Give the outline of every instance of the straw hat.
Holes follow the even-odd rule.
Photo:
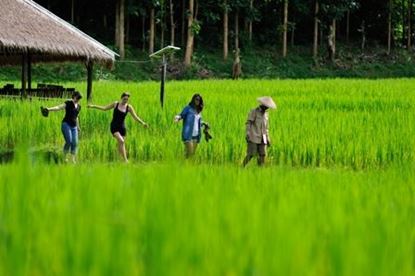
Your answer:
[[[263,97],[261,97],[257,99],[258,102],[263,105],[267,107],[272,109],[276,109],[276,107],[277,107],[275,103],[272,99],[271,97],[265,96]]]

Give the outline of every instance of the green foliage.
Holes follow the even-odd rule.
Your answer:
[[[131,103],[142,118],[150,124],[150,129],[144,129],[127,117],[127,148],[132,161],[168,161],[181,160],[183,149],[180,137],[181,126],[172,123],[172,118],[182,110],[194,93],[198,92],[203,95],[206,105],[203,117],[211,124],[214,140],[210,143],[201,142],[196,162],[219,164],[240,164],[245,154],[244,125],[248,111],[256,106],[256,98],[262,95],[271,95],[279,105],[279,110],[270,113],[271,123],[270,129],[273,145],[269,150],[269,163],[275,165],[285,165],[297,167],[346,167],[358,169],[383,167],[415,160],[415,131],[407,126],[415,124],[413,95],[408,92],[415,89],[412,79],[371,81],[363,80],[261,80],[168,82],[166,88],[166,104],[163,110],[159,107],[159,84],[155,82],[126,83],[105,81],[95,82],[93,100],[97,104],[107,104],[116,100],[123,91],[131,91]],[[0,134],[0,145],[12,151],[17,145],[29,142],[32,149],[47,146],[59,152],[63,142],[60,130],[60,124],[63,114],[53,113],[47,118],[41,117],[39,106],[59,104],[62,100],[52,100],[47,103],[37,100],[17,102],[2,100],[0,104],[0,124],[7,127]],[[81,162],[99,162],[117,161],[116,143],[109,131],[111,113],[83,108],[80,121],[82,129],[79,155]],[[65,83],[65,87],[75,87],[81,91],[85,90],[85,83]]]
[[[23,158],[14,164],[0,166],[0,275],[35,274],[40,275],[323,275],[411,275],[415,273],[413,265],[415,181],[414,168],[410,166],[392,170],[359,173],[340,170],[291,170],[286,168],[242,169],[231,166],[218,166],[182,164],[157,164],[135,165],[97,164],[49,166],[41,164],[31,165],[29,160]]]
[[[369,80],[328,80],[263,80],[167,82],[165,110],[161,110],[158,101],[159,84],[155,82],[138,83],[99,81],[94,84],[93,103],[105,104],[117,100],[123,91],[131,91],[130,101],[140,116],[151,124],[149,129],[144,129],[127,117],[127,147],[131,164],[119,164],[115,141],[108,132],[112,113],[86,109],[82,102],[79,165],[45,163],[33,158],[33,152],[61,152],[62,139],[60,131],[62,113],[51,113],[47,119],[40,115],[39,106],[60,104],[61,100],[0,100],[0,161],[12,151],[16,157],[12,163],[0,165],[0,275],[341,275],[414,275],[415,181],[414,169],[415,153],[415,100],[413,79]],[[270,112],[270,133],[273,144],[269,151],[269,166],[257,169],[254,163],[242,170],[240,164],[245,152],[244,125],[248,111],[257,105],[255,97],[270,94],[278,104],[278,109]],[[172,119],[189,100],[194,92],[201,92],[205,101],[204,119],[210,123],[214,139],[209,143],[201,142],[195,159],[184,161],[179,125],[173,124]],[[63,83],[67,87],[74,87],[84,92],[86,83]]]

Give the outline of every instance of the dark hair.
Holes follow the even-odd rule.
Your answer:
[[[195,109],[198,113],[202,112],[204,105],[203,99],[201,95],[197,93],[198,94],[194,94],[189,104],[191,107]],[[196,106],[195,101],[196,98],[199,98],[200,99],[199,104],[199,106]]]
[[[122,92],[121,98],[126,97],[124,96],[130,97],[130,94],[128,92],[124,92],[123,94]]]
[[[72,99],[76,99],[74,98],[78,99],[81,99],[82,98],[82,94],[78,91],[74,91],[72,95]]]

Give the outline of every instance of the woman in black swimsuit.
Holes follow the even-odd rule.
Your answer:
[[[123,93],[121,96],[121,102],[116,102],[109,104],[106,106],[101,106],[90,104],[88,104],[88,108],[93,108],[98,109],[103,111],[107,111],[113,108],[113,117],[110,125],[110,129],[113,136],[118,142],[118,149],[121,156],[125,162],[128,162],[125,146],[126,129],[125,124],[125,118],[129,112],[135,120],[140,123],[146,128],[148,127],[147,123],[138,117],[134,109],[131,105],[128,105],[128,102],[130,95],[129,93]]]

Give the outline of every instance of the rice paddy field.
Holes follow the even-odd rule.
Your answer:
[[[127,116],[127,148],[130,164],[121,163],[109,130],[112,111],[88,110],[84,100],[80,118],[81,132],[78,164],[62,164],[59,159],[38,158],[35,153],[44,152],[59,156],[63,146],[60,124],[64,113],[51,113],[47,119],[40,115],[40,106],[51,106],[63,103],[60,99],[27,101],[0,99],[0,150],[3,156],[13,156],[0,165],[0,275],[415,275],[415,79],[366,80],[335,79],[331,80],[259,80],[225,81],[220,80],[173,82],[167,83],[165,109],[159,108],[159,83],[94,82],[93,104],[104,104],[116,101],[125,90],[131,93],[130,101],[140,117],[150,124],[147,130]],[[279,108],[270,112],[270,136],[272,140],[266,167],[258,168],[254,159],[246,169],[241,167],[246,148],[245,123],[249,110],[257,106],[256,98],[263,95],[273,96]],[[203,119],[211,124],[213,140],[201,143],[194,160],[185,160],[180,135],[182,125],[173,123],[173,117],[182,110],[195,92],[202,94],[205,104]],[[85,83],[65,83],[64,86],[85,90]]]

